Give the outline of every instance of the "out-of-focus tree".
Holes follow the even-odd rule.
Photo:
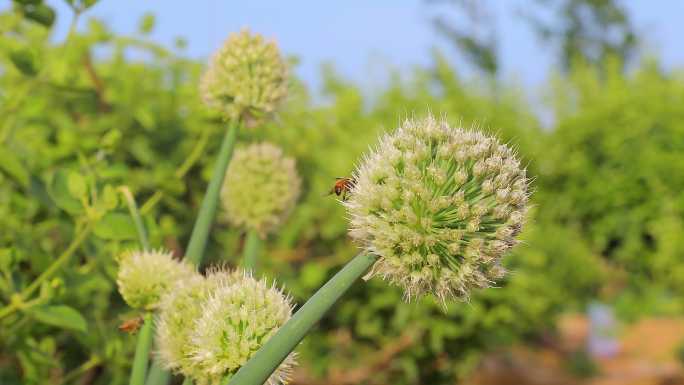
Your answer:
[[[605,58],[613,56],[620,58],[622,63],[627,63],[636,53],[638,41],[635,28],[626,9],[620,0],[533,0],[530,5],[535,6],[515,9],[512,16],[524,18],[542,41],[558,50],[558,59],[564,70],[569,70],[575,60],[583,61],[596,65],[603,63]],[[469,0],[427,0],[428,4],[448,4],[456,11],[452,17],[447,17],[442,14],[433,17],[433,23],[436,30],[450,40],[475,67],[489,74],[495,74],[499,67],[497,48],[498,35],[496,28],[492,2]]]
[[[550,8],[553,15],[553,20],[545,21],[533,12],[524,12],[531,26],[544,41],[558,47],[560,59],[564,69],[569,69],[574,61],[578,59],[597,65],[604,62],[605,58],[613,56],[620,58],[622,63],[626,63],[636,54],[637,44],[637,38],[634,26],[624,6],[620,0],[534,0],[543,8]]]
[[[458,15],[463,14],[462,18],[457,16],[458,22],[453,19],[449,19],[443,15],[438,15],[433,18],[434,25],[438,32],[451,41],[469,62],[479,69],[490,75],[495,75],[498,70],[497,34],[490,10],[485,2],[470,0],[427,0],[433,4],[451,4],[456,8]],[[464,26],[457,26],[461,21]]]

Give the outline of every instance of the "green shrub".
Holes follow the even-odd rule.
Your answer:
[[[616,283],[621,288],[643,290],[652,286],[660,288],[662,292],[683,293],[684,267],[680,262],[684,247],[682,238],[684,211],[684,112],[684,84],[681,74],[664,72],[653,62],[646,62],[630,76],[621,75],[618,63],[609,63],[603,73],[587,67],[580,67],[566,79],[557,79],[555,90],[557,124],[548,139],[548,155],[539,160],[539,199],[550,204],[540,204],[540,221],[550,221],[566,227],[576,228],[592,252],[604,259],[609,268],[624,274]]]

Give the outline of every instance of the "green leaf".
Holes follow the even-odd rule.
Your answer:
[[[154,113],[150,110],[145,108],[139,108],[135,113],[135,117],[142,126],[147,129],[150,129],[154,127],[156,120]]]
[[[55,18],[55,14],[54,10],[50,7],[44,4],[39,4],[37,5],[30,5],[23,7],[24,16],[29,19],[48,28],[51,27],[54,22]]]
[[[12,249],[7,248],[3,248],[1,249],[0,250],[0,271],[9,271],[10,267],[12,266],[13,262],[12,253],[13,255]]]
[[[43,306],[31,308],[29,312],[37,321],[62,328],[85,332],[87,329],[87,323],[83,316],[76,310],[68,306],[62,305],[56,305],[52,306]]]
[[[79,199],[85,197],[87,193],[87,185],[84,177],[79,173],[71,171],[68,175],[67,183],[67,187],[71,195],[75,198]]]
[[[69,184],[69,173],[65,170],[60,169],[54,173],[48,188],[48,193],[52,199],[56,206],[71,214],[79,214],[83,212],[83,207],[81,203],[78,199],[74,198],[70,191]]]
[[[97,3],[98,0],[64,0],[75,10],[81,12],[86,10],[92,6]]]
[[[99,0],[82,0],[82,3],[85,8],[86,9],[91,7],[96,4]]]
[[[22,187],[28,187],[30,177],[29,173],[15,153],[4,147],[0,147],[0,169],[20,183]]]
[[[118,205],[119,199],[118,201],[118,196],[115,188],[108,184],[104,186],[102,194],[102,204],[105,210],[111,210],[115,209]]]
[[[41,3],[43,1],[41,0],[13,0],[16,4],[25,5],[36,5]]]
[[[35,76],[38,72],[37,66],[33,54],[29,50],[25,49],[18,49],[20,50],[15,50],[10,53],[9,57],[15,67],[22,73],[27,76]]]
[[[109,131],[102,137],[101,143],[103,147],[110,148],[116,147],[120,142],[122,137],[122,134],[120,130],[117,129],[113,129]]]
[[[137,238],[137,235],[135,225],[132,219],[129,215],[121,213],[112,212],[106,214],[96,225],[94,228],[94,234],[103,239],[116,240],[133,240]]]
[[[139,27],[138,28],[141,33],[145,34],[149,34],[154,29],[155,25],[155,16],[151,13],[147,13],[142,16],[142,17],[139,23]]]

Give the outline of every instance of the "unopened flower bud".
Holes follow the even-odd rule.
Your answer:
[[[263,237],[278,227],[287,217],[293,208],[299,195],[301,182],[297,173],[294,159],[284,155],[281,149],[269,143],[260,143],[236,150],[227,171],[221,195],[221,202],[225,216],[231,224],[255,230]]]

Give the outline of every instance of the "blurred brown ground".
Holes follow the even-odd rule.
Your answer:
[[[619,350],[613,357],[589,360],[593,374],[582,377],[570,369],[572,358],[585,355],[589,330],[589,320],[583,315],[567,315],[560,318],[556,333],[545,338],[535,346],[519,345],[486,356],[468,379],[462,383],[470,385],[684,385],[684,367],[675,354],[684,341],[684,318],[653,318],[643,319],[633,324],[623,326],[618,330]],[[415,337],[408,333],[375,354],[367,365],[344,370],[332,367],[325,378],[314,378],[303,366],[296,370],[291,385],[330,385],[381,384],[376,375],[392,366],[392,361],[403,351],[410,348],[415,342]],[[340,345],[345,345],[344,340],[351,338],[347,336],[340,341]]]
[[[579,384],[596,385],[671,385],[684,384],[684,368],[677,358],[676,352],[684,340],[684,318],[658,318],[644,319],[633,324],[624,326],[619,332],[619,352],[611,358],[594,359],[596,373],[588,378],[579,378],[568,371],[568,357],[575,353],[583,351],[586,344],[588,333],[588,320],[582,315],[569,315],[561,318],[558,325],[558,334],[538,348],[519,346],[487,356],[466,383],[476,385],[540,385],[544,384],[571,385]]]

